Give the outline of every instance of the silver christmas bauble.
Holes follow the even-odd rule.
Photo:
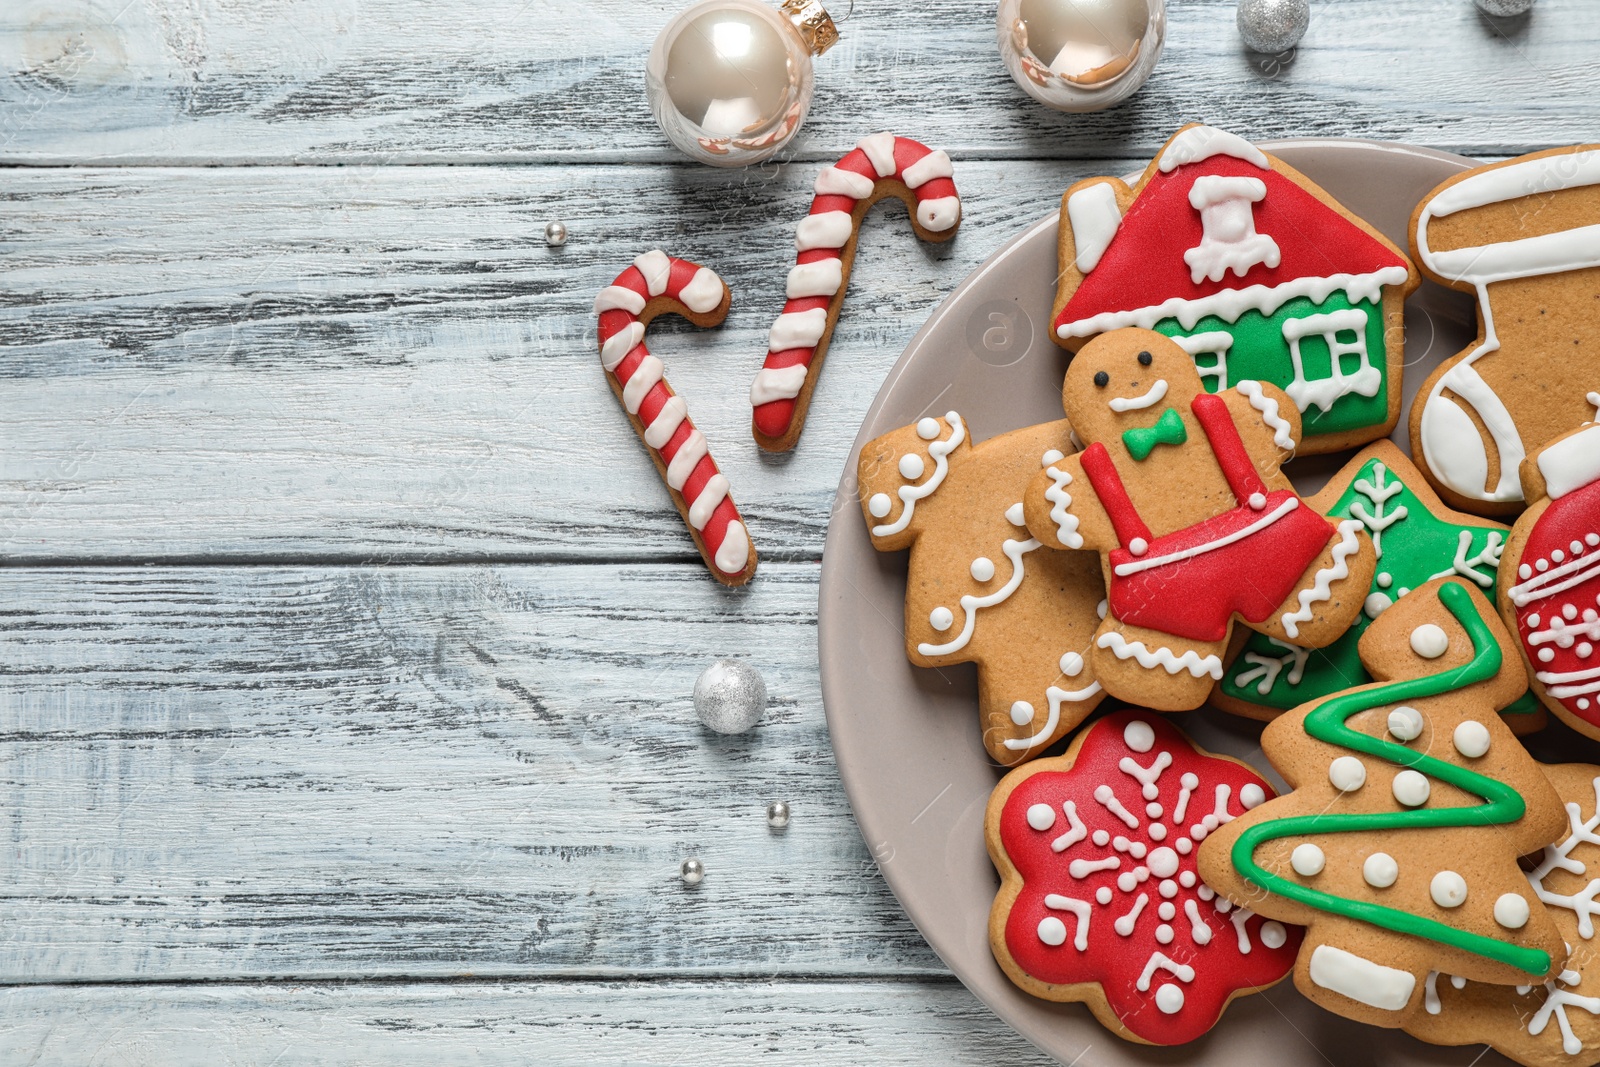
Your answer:
[[[997,15],[997,33],[1001,56],[1014,81],[1032,98],[1056,110],[1081,112],[1105,109],[1131,96],[1145,83],[1163,49],[1165,29],[1165,0],[1000,0]]]
[[[553,246],[559,246],[564,245],[567,239],[567,227],[560,221],[554,220],[546,224],[545,231],[545,238],[548,245]]]
[[[754,726],[764,712],[767,702],[767,690],[760,672],[745,662],[734,660],[719,660],[704,670],[696,681],[694,689],[694,705],[698,717],[703,724],[719,733],[730,734],[742,733]]]
[[[813,95],[813,55],[819,55],[837,41],[837,31],[818,0],[784,0],[782,12],[758,0],[703,0],[675,16],[657,36],[646,63],[646,92],[653,114],[672,143],[696,160],[720,166],[740,166],[766,159],[787,145],[803,123]]]
[[[766,817],[769,828],[775,831],[780,831],[786,829],[790,820],[790,812],[789,805],[783,801],[775,801],[768,805],[766,811]]]
[[[1239,0],[1236,15],[1237,28],[1246,47],[1255,52],[1273,54],[1285,52],[1297,45],[1309,27],[1310,17],[1309,0]]]
[[[680,878],[685,885],[691,887],[700,884],[703,880],[705,872],[702,862],[697,858],[687,858],[680,864]]]
[[[1475,0],[1477,7],[1486,14],[1497,17],[1506,17],[1520,15],[1530,10],[1533,5],[1534,0]]]

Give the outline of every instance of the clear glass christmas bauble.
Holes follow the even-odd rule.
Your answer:
[[[1054,109],[1072,112],[1094,111],[1110,107],[1132,95],[1147,80],[1163,48],[1165,31],[1165,0],[1000,0],[997,16],[997,32],[1001,55],[1012,78],[1030,97]]]

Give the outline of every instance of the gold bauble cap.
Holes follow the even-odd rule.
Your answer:
[[[812,55],[820,56],[837,43],[840,35],[834,22],[819,0],[782,0],[781,9],[796,28]]]

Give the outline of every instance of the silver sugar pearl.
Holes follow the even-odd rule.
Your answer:
[[[775,831],[781,831],[786,829],[790,820],[790,807],[785,801],[776,801],[767,805],[766,816],[769,828]]]
[[[548,222],[545,228],[545,238],[548,245],[553,246],[559,246],[564,245],[567,239],[567,229],[564,223],[558,220]]]
[[[1309,0],[1239,0],[1236,15],[1237,28],[1247,48],[1258,53],[1275,54],[1285,52],[1297,45],[1309,27],[1310,17]]]
[[[719,660],[707,668],[695,682],[693,697],[697,716],[704,725],[719,733],[735,734],[747,731],[761,718],[767,703],[767,690],[760,672],[748,664],[738,660]]]
[[[1477,7],[1486,14],[1495,17],[1509,17],[1523,14],[1530,10],[1533,5],[1534,0],[1476,0]]]
[[[704,866],[698,858],[689,858],[682,861],[680,868],[680,877],[685,886],[697,886],[704,880]]]

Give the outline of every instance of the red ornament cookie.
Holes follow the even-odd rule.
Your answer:
[[[1533,689],[1547,707],[1576,730],[1600,739],[1600,425],[1588,425],[1548,443],[1523,465],[1520,478],[1531,507],[1516,522],[1504,553],[1499,575],[1499,605],[1504,622],[1516,633],[1533,681]]]
[[[1274,795],[1271,786],[1243,762],[1201,751],[1159,714],[1127,709],[1099,720],[1079,734],[1064,756],[1037,760],[1006,775],[990,798],[986,819],[987,848],[1003,882],[990,916],[990,943],[998,963],[1020,988],[1043,999],[1085,1003],[1104,1027],[1143,1044],[1173,1045],[1197,1039],[1212,1027],[1233,997],[1269,987],[1291,972],[1301,940],[1302,928],[1264,920],[1218,895],[1197,877],[1195,847],[1211,831]]]

